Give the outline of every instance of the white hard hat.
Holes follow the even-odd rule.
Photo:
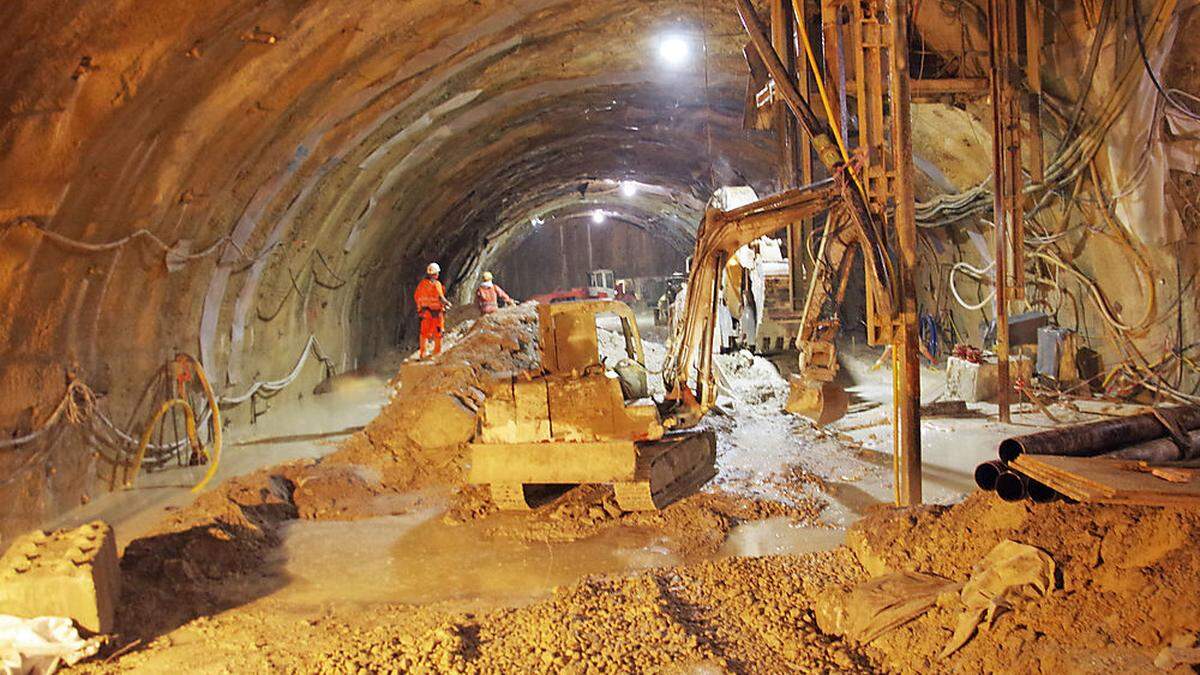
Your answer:
[[[439,263],[433,262],[428,265],[426,269],[426,273],[431,275],[440,273],[441,269]]]
[[[493,274],[489,271],[483,273],[482,277],[483,281],[492,281],[493,279]]]

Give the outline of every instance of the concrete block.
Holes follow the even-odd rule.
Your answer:
[[[947,363],[946,374],[947,398],[958,399],[968,402],[994,401],[998,392],[997,381],[997,364],[994,357],[989,357],[982,363],[974,363],[951,355]],[[1013,355],[1010,359],[1010,377],[1013,381],[1019,378],[1027,381],[1031,378],[1033,370],[1033,360],[1026,355]]]
[[[115,609],[120,589],[120,573],[112,528],[102,521],[95,521],[73,530],[60,530],[49,533],[37,530],[16,539],[0,560],[0,613],[25,618],[51,616],[71,618],[82,629],[98,634],[112,633],[114,626]]]
[[[996,365],[992,363],[974,363],[951,355],[948,359],[946,371],[946,382],[947,396],[954,399],[958,399],[968,402],[976,402],[988,400],[995,395],[995,373]]]

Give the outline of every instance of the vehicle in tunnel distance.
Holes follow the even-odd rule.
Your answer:
[[[550,304],[580,300],[616,300],[617,294],[614,271],[609,269],[598,269],[588,272],[588,285],[564,290],[556,290],[548,293],[533,295],[530,299],[541,304]]]

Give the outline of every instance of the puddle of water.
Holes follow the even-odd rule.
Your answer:
[[[787,518],[779,517],[741,524],[732,530],[722,549],[718,552],[718,557],[741,556],[756,556],[790,554],[804,554],[833,549],[845,542],[845,530],[841,529],[794,525]]]
[[[336,601],[356,603],[391,602],[426,604],[443,601],[459,601],[475,606],[512,605],[532,601],[549,594],[557,586],[567,585],[591,574],[616,574],[678,563],[665,538],[649,531],[629,528],[613,528],[587,540],[558,543],[529,543],[489,538],[479,524],[445,525],[438,509],[418,513],[348,522],[297,521],[286,526],[281,554],[289,583],[277,596],[302,605]]]

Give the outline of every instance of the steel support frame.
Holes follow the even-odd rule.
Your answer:
[[[894,212],[893,221],[898,247],[897,275],[900,297],[893,349],[895,498],[897,505],[908,506],[922,504],[920,402],[919,322],[916,289],[917,246],[911,114],[911,93],[908,56],[908,21],[910,5],[909,0],[887,0],[886,11],[889,21],[888,95],[891,102],[892,176]]]
[[[875,307],[868,289],[868,307],[878,312],[868,318],[868,328],[875,339],[891,341],[894,361],[893,377],[895,502],[903,507],[922,503],[920,419],[919,338],[915,277],[917,240],[914,210],[912,142],[910,106],[912,97],[908,63],[908,19],[911,9],[910,0],[820,0],[826,83],[837,119],[826,119],[823,131],[833,124],[841,127],[867,192],[865,201],[874,218],[895,230],[896,249],[891,307]],[[792,22],[806,18],[778,10],[778,0],[772,0],[772,46],[778,50],[783,44],[794,50]],[[798,80],[794,66],[788,73],[789,83],[776,82],[777,90],[801,99],[801,106],[789,100],[794,112],[814,117],[807,83]],[[851,143],[844,104],[851,95],[855,100],[859,124],[857,143]],[[789,55],[783,52],[762,55],[769,68],[774,60],[773,76],[778,77]],[[744,1],[739,3],[751,37],[755,37],[753,21]],[[813,136],[819,149],[829,152],[829,139]],[[980,83],[972,80],[961,87],[976,92],[981,89]],[[945,85],[938,94],[955,93],[958,87]],[[795,175],[795,167],[781,167],[781,175]],[[801,117],[801,125],[812,135],[813,126]],[[842,19],[848,19],[848,38],[842,31]],[[853,68],[854,80],[848,84],[844,75]],[[802,13],[808,6],[803,0],[796,3]],[[788,21],[786,28],[774,24],[778,20]],[[814,299],[807,298],[806,315]],[[830,166],[829,156],[822,156],[823,163]],[[807,319],[801,330],[812,329]],[[833,164],[835,169],[841,165],[840,157]],[[786,125],[778,129],[786,135]]]

